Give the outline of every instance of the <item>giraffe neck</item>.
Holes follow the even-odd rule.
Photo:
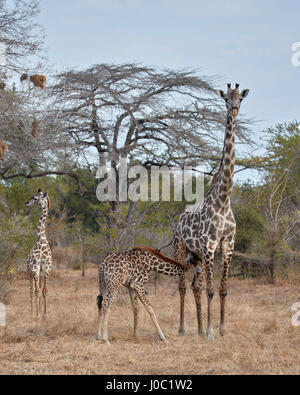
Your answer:
[[[46,224],[48,213],[48,205],[46,204],[41,206],[41,215],[39,219],[37,235],[38,240],[39,239],[46,239]]]
[[[227,116],[226,130],[225,135],[223,152],[222,163],[221,161],[220,172],[216,183],[218,187],[218,195],[222,195],[225,196],[230,197],[233,187],[234,166],[235,160],[234,137],[234,131],[235,127],[234,118],[229,112]]]

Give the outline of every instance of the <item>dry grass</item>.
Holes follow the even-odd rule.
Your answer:
[[[17,280],[13,285],[15,291],[7,308],[7,325],[5,333],[0,334],[0,374],[300,374],[299,354],[300,344],[300,327],[296,328],[291,325],[291,305],[300,299],[300,287],[286,285],[272,286],[249,280],[240,281],[231,278],[227,309],[227,333],[222,339],[215,329],[215,343],[209,343],[197,335],[194,303],[192,293],[188,288],[186,303],[186,335],[182,337],[177,336],[179,303],[175,280],[161,276],[158,281],[157,293],[155,296],[153,284],[146,285],[161,326],[168,340],[167,346],[159,342],[152,323],[145,310],[141,307],[138,339],[132,338],[132,315],[128,296],[125,289],[113,306],[110,316],[109,327],[109,334],[112,344],[108,346],[94,340],[95,336],[97,311],[95,301],[97,293],[97,277],[95,268],[90,268],[87,272],[87,276],[83,279],[78,271],[65,270],[57,271],[50,277],[49,285],[50,293],[50,309],[47,321],[31,322],[28,292],[28,281],[24,279]],[[219,304],[217,296],[214,300],[214,327],[217,328]]]

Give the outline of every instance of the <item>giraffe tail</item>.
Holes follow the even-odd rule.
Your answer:
[[[106,289],[106,287],[103,270],[103,265],[100,264],[98,268],[98,274],[99,290],[99,294],[97,297],[97,303],[99,311],[100,311],[102,307],[103,295]]]
[[[102,295],[98,295],[97,298],[97,302],[98,310],[100,311],[102,307],[103,296]]]

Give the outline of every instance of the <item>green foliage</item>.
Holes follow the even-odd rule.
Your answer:
[[[237,225],[237,232],[236,236],[235,249],[241,252],[245,252],[251,248],[262,236],[264,225],[264,219],[258,208],[256,203],[257,197],[257,189],[253,184],[246,183],[235,187],[232,201],[232,205]]]
[[[26,255],[32,247],[34,243],[34,237],[31,231],[32,227],[29,217],[25,216],[21,213],[12,212],[10,205],[8,205],[5,199],[1,195],[0,220],[0,232],[1,236],[0,243],[0,275],[15,274],[20,265],[25,269],[25,263]]]

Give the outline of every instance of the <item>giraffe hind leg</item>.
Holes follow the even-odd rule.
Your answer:
[[[184,335],[185,331],[184,326],[184,308],[185,300],[186,288],[185,275],[183,274],[179,276],[179,280],[178,287],[180,298],[180,319],[179,334],[180,336]],[[174,256],[177,261],[183,265],[185,265],[186,257],[186,249],[184,244],[180,236],[176,235],[174,238],[173,244]]]
[[[31,312],[31,317],[33,317],[34,313],[34,302],[35,286],[34,278],[32,273],[29,273],[30,289],[30,296]]]
[[[214,294],[213,275],[213,271],[214,253],[210,252],[211,251],[206,251],[203,255],[205,266],[206,275],[207,295],[207,325],[206,334],[207,340],[212,341],[214,341],[214,338],[212,326],[212,302]]]
[[[101,337],[104,343],[109,344],[107,327],[108,325],[108,318],[109,310],[113,302],[121,287],[121,283],[113,284],[106,282],[106,290],[104,295],[99,295],[97,299],[98,305],[98,329],[96,339],[98,340],[100,336],[100,327],[101,315],[102,317],[102,330]]]
[[[227,293],[227,282],[229,271],[232,255],[232,251],[233,249],[228,246],[228,242],[222,246],[222,262],[223,270],[220,282],[219,292],[220,298],[220,324],[219,331],[222,337],[225,333],[225,305]]]
[[[203,328],[203,324],[202,303],[202,293],[204,277],[204,267],[203,262],[198,260],[198,262],[194,276],[191,288],[192,288],[195,300],[197,316],[198,328],[198,334],[205,337],[205,332]]]
[[[99,294],[97,297],[98,314],[97,331],[96,336],[96,340],[100,340],[100,334],[101,316],[102,304],[103,300],[103,296]]]
[[[109,344],[107,328],[108,324],[108,316],[109,310],[113,301],[115,297],[115,294],[111,293],[109,294],[105,294],[103,298],[103,313],[102,330],[102,334],[101,336],[104,343]]]
[[[185,334],[184,323],[184,306],[185,300],[186,288],[185,275],[183,274],[179,276],[179,282],[178,286],[180,297],[180,318],[179,335],[182,336]]]
[[[44,312],[43,310],[45,317],[47,314],[47,304],[48,286],[48,274],[44,274],[42,284],[42,292],[44,304]]]
[[[38,319],[40,316],[40,309],[39,311],[40,303],[40,294],[39,279],[39,275],[35,272],[33,273],[35,289],[36,308],[36,315]]]

